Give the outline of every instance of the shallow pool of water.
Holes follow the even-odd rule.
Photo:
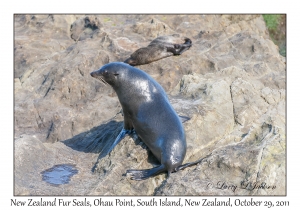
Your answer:
[[[61,165],[56,165],[42,172],[41,171],[43,181],[45,181],[48,183],[55,185],[68,184],[72,176],[78,173],[78,171],[75,166],[76,165],[66,164],[59,164]]]

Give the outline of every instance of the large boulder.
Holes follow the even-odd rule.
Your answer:
[[[286,158],[285,113],[286,69],[285,58],[280,55],[277,47],[270,39],[262,16],[258,15],[14,15],[15,29],[14,111],[15,157],[15,195],[286,195]],[[122,128],[123,118],[119,101],[112,88],[91,77],[89,73],[107,63],[115,61],[123,61],[139,48],[147,46],[155,37],[176,33],[191,38],[193,46],[181,55],[168,57],[146,65],[136,66],[149,74],[162,85],[168,94],[171,102],[178,114],[190,117],[184,124],[187,140],[187,153],[184,163],[205,158],[197,165],[172,174],[167,180],[165,173],[142,181],[134,181],[125,175],[126,170],[151,168],[159,164],[146,146],[136,135],[128,136],[117,145],[111,153],[107,154],[108,149]],[[43,181],[43,171],[61,164],[72,164],[79,172],[70,178],[70,183],[55,185]]]

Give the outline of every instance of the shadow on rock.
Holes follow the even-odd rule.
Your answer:
[[[110,147],[121,130],[123,125],[123,122],[110,121],[110,122],[101,125],[93,128],[90,130],[77,135],[70,139],[68,139],[64,141],[62,141],[65,145],[73,149],[81,152],[90,153],[100,153],[104,156],[108,154],[104,154],[105,149]]]
[[[62,141],[65,145],[73,149],[74,150],[86,153],[94,153],[99,154],[96,164],[92,167],[91,171],[94,172],[100,160],[107,156],[110,152],[109,150],[113,144],[114,141],[122,129],[123,125],[123,122],[111,121],[106,123],[99,126],[95,127],[88,131],[77,135],[70,139]],[[145,144],[140,140],[136,134],[132,134],[134,135],[130,135],[133,139],[135,145],[139,145],[142,147],[139,149],[146,149],[148,156],[148,162],[159,166],[159,162],[149,150]]]

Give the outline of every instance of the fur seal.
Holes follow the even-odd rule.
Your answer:
[[[182,37],[178,34],[172,34],[174,35],[166,36],[162,36],[158,37],[155,39],[146,47],[141,48],[137,50],[127,59],[124,62],[129,64],[133,66],[147,64],[160,59],[174,55],[180,55],[185,51],[189,49],[192,45],[192,41],[188,38],[184,37]]]
[[[161,164],[160,166],[151,169],[143,170],[127,170],[127,173],[131,175],[131,179],[136,180],[142,180],[154,176],[163,172],[168,172],[168,178],[171,172],[175,172],[189,166],[199,163],[203,159],[182,165],[186,152],[186,140],[184,128],[177,114],[171,105],[165,92],[161,85],[157,82],[144,71],[121,62],[114,62],[105,65],[98,70],[91,72],[91,76],[111,86],[117,94],[123,110],[124,120],[124,126],[114,143],[109,152],[113,149],[116,144],[123,139],[125,135],[135,132],[148,147]]]

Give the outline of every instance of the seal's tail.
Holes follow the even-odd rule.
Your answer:
[[[181,122],[183,123],[191,119],[190,117],[178,115],[180,119]]]
[[[201,162],[203,162],[201,161],[211,156],[213,154],[211,153],[205,157],[193,162],[191,162],[181,165],[176,168],[175,169],[176,172],[180,170],[182,170],[186,168],[197,164]]]
[[[126,173],[127,174],[131,175],[131,179],[134,180],[143,180],[156,175],[161,173],[165,171],[166,171],[166,166],[162,164],[162,165],[159,166],[154,168],[142,170],[127,170]]]

